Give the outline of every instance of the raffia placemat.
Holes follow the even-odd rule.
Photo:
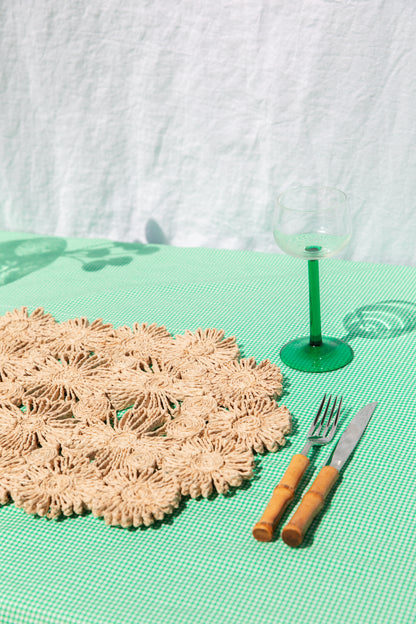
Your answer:
[[[177,509],[182,497],[207,497],[214,492],[225,493],[253,476],[254,453],[274,452],[285,443],[285,435],[291,430],[291,417],[287,408],[275,403],[282,390],[282,376],[279,368],[268,360],[257,363],[254,358],[241,358],[235,337],[226,337],[221,329],[200,329],[172,337],[164,326],[134,323],[132,327],[114,327],[98,319],[91,323],[84,317],[58,323],[40,307],[30,314],[24,306],[0,317],[0,502],[4,504],[10,501],[27,512],[53,518],[91,511],[110,525],[126,527],[151,524]]]

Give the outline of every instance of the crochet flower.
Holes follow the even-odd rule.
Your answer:
[[[90,323],[86,317],[82,317],[68,320],[59,324],[52,335],[49,344],[50,351],[52,355],[57,356],[62,353],[83,351],[90,352],[94,352],[102,350],[105,346],[107,341],[114,336],[114,330],[112,324],[103,324],[102,319],[97,319]]]
[[[25,465],[38,465],[42,466],[47,465],[52,465],[54,460],[59,456],[59,445],[50,445],[50,444],[35,449],[28,452],[24,452],[21,456],[21,459],[24,461]]]
[[[149,526],[156,520],[162,520],[166,514],[170,514],[179,506],[180,498],[179,487],[175,479],[158,471],[150,475],[143,475],[132,481],[126,478],[109,479],[104,487],[99,490],[93,498],[90,505],[93,515],[97,517],[103,517],[106,524],[114,526],[120,525],[125,528],[132,526],[137,527],[141,525]]]
[[[164,457],[169,453],[174,453],[179,449],[178,445],[175,441],[169,440],[165,437],[155,437],[143,436],[137,440],[130,453],[126,454],[121,463],[119,471],[130,479],[134,479],[143,474],[150,474],[160,467]]]
[[[62,447],[62,454],[66,456],[82,456],[95,460],[95,464],[102,472],[106,473],[113,469],[117,469],[122,466],[127,456],[138,451],[137,443],[140,438],[148,432],[153,430],[157,417],[150,413],[146,418],[139,413],[135,413],[129,409],[119,420],[115,417],[104,422],[98,421],[80,429],[72,436],[66,440]]]
[[[132,410],[128,410],[119,421],[115,418],[112,429],[112,433],[108,437],[105,444],[96,448],[94,453],[95,465],[104,475],[111,471],[118,470],[124,466],[129,455],[140,453],[141,448],[138,442],[142,436],[155,428],[155,419],[152,413],[148,416],[145,414],[136,413]]]
[[[37,364],[42,363],[50,354],[50,350],[46,342],[41,342],[33,345],[31,344],[26,345],[23,349],[19,351],[19,365],[21,368],[21,372],[18,376],[30,373],[36,369]]]
[[[22,453],[35,449],[42,445],[57,445],[66,440],[76,428],[79,423],[72,416],[69,404],[61,403],[52,403],[46,399],[35,400],[30,398],[23,401],[25,412],[11,404],[0,404],[0,447],[12,450],[17,453]]]
[[[185,362],[180,366],[175,366],[180,373],[181,382],[180,382],[184,398],[191,397],[199,397],[210,392],[210,381],[209,377],[213,367],[208,366],[204,366],[201,364]]]
[[[279,368],[268,360],[265,360],[257,364],[254,358],[250,358],[237,361],[228,362],[214,370],[210,376],[211,388],[211,393],[225,404],[232,404],[236,401],[243,399],[273,397],[279,395],[282,390],[282,375]]]
[[[163,468],[167,473],[172,474],[180,481],[182,495],[189,495],[193,498],[200,496],[207,497],[215,490],[219,493],[226,493],[230,486],[240,486],[244,479],[252,478],[254,462],[252,452],[236,447],[233,441],[220,439],[212,440],[204,438],[193,438],[183,442],[180,450],[173,455],[167,455],[162,464]]]
[[[175,415],[177,411],[175,408],[168,412],[158,403],[154,396],[147,394],[145,394],[137,398],[131,410],[132,422],[134,418],[134,427],[137,435],[141,435],[152,432],[171,420],[171,415]]]
[[[2,449],[2,453],[0,459],[0,504],[3,505],[10,501],[10,479],[14,473],[21,473],[25,467],[33,464],[41,466],[46,465],[51,465],[53,461],[58,455],[57,447],[47,447],[36,449],[19,455],[12,451]]]
[[[5,505],[10,499],[10,488],[7,477],[16,470],[21,471],[25,464],[24,459],[13,451],[2,449],[0,451],[0,505]]]
[[[25,371],[25,364],[22,360],[22,357],[27,347],[27,343],[15,338],[0,341],[0,380],[3,381],[7,380],[11,381],[15,381],[23,375]]]
[[[205,330],[198,328],[194,333],[187,329],[183,335],[177,335],[173,345],[164,356],[166,360],[179,368],[183,367],[185,363],[194,363],[209,367],[237,359],[239,356],[239,350],[234,337],[224,338],[225,332],[214,328]]]
[[[62,515],[68,516],[74,514],[80,514],[86,509],[89,502],[102,484],[101,478],[94,465],[85,460],[63,457],[58,457],[49,465],[29,465],[20,473],[15,472],[6,478],[10,493],[16,506],[24,509],[27,513],[36,514],[50,518],[56,518]]]
[[[236,444],[252,450],[262,454],[266,450],[273,452],[286,443],[284,435],[291,432],[291,418],[289,410],[285,407],[280,407],[271,399],[254,399],[246,401],[241,401],[235,409],[231,411],[221,410],[212,416],[207,427],[207,435],[234,440]]]
[[[98,422],[107,422],[116,417],[114,410],[112,410],[110,402],[104,393],[96,393],[92,394],[87,394],[78,401],[73,401],[72,404],[73,415],[79,421],[88,425],[95,424]]]
[[[138,400],[147,400],[165,412],[171,412],[173,409],[173,405],[177,405],[180,400],[184,398],[179,373],[172,367],[156,360],[152,360],[152,365],[144,365],[136,370],[125,370],[119,376],[110,386],[108,393],[109,398],[115,409],[120,410],[131,406]]]
[[[141,362],[139,361],[132,355],[118,354],[115,355],[113,351],[108,352],[107,350],[104,352],[109,359],[109,370],[111,371],[113,378],[118,378],[120,374],[127,370],[136,370]]]
[[[66,457],[74,457],[78,458],[82,457],[89,460],[94,459],[96,453],[109,444],[114,436],[114,430],[109,423],[98,422],[75,430],[72,436],[68,437],[62,445],[61,450],[62,455]]]
[[[26,373],[20,380],[25,389],[26,393],[36,396],[46,396],[54,401],[67,399],[76,400],[104,389],[106,383],[110,376],[106,360],[95,355],[91,356],[82,352],[60,354],[59,360],[49,355],[43,362],[37,362],[35,370]]]
[[[273,399],[282,390],[282,377],[279,368],[267,360],[257,365],[254,358],[238,360],[239,350],[234,337],[226,338],[223,330],[200,328],[172,338],[164,326],[134,323],[131,329],[125,325],[117,329],[99,319],[90,323],[85,316],[59,323],[39,308],[29,315],[26,307],[0,317],[0,504],[12,496],[18,505],[30,513],[55,517],[77,513],[88,507],[109,524],[135,526],[151,524],[178,506],[181,495],[208,496],[214,491],[225,493],[253,475],[253,451],[276,450],[290,430],[290,414],[286,408],[277,406]]]
[[[30,314],[28,314],[27,306],[20,309],[16,309],[11,312],[7,312],[4,316],[0,317],[0,336],[2,340],[19,337],[20,340],[30,344],[35,344],[46,340],[48,335],[56,328],[56,323],[54,318],[49,314],[45,314],[43,308],[37,308]]]
[[[23,387],[19,383],[11,381],[5,380],[0,382],[0,403],[12,403],[16,405],[20,405],[24,394]]]
[[[190,397],[186,397],[180,405],[178,412],[178,416],[185,416],[188,420],[194,417],[203,419],[207,421],[209,417],[217,411],[219,406],[217,401],[212,395],[201,395],[203,396]]]
[[[193,416],[189,417],[185,416],[179,416],[166,424],[159,432],[162,433],[169,439],[180,441],[202,435],[205,430],[205,420],[199,416]]]
[[[156,359],[163,355],[164,351],[173,344],[173,340],[165,326],[158,326],[154,324],[149,325],[145,323],[140,324],[136,322],[131,329],[127,326],[122,326],[116,330],[116,337],[120,348],[125,355],[133,356],[138,362],[150,364],[152,360]]]
[[[135,451],[137,451],[137,437],[132,429],[119,427],[119,428],[114,430],[114,433],[111,439],[106,446],[97,451],[95,455],[95,462],[98,468],[105,474],[112,470],[118,470],[124,463],[128,455],[132,454]]]

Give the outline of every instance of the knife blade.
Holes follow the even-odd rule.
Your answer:
[[[360,409],[353,418],[341,437],[334,451],[330,455],[309,489],[303,497],[301,502],[288,524],[283,528],[282,537],[286,544],[293,547],[299,546],[302,542],[307,531],[312,521],[322,508],[327,496],[339,477],[339,472],[351,455],[358,444],[377,406],[377,402],[373,402]]]
[[[340,438],[334,450],[327,459],[326,463],[340,471],[359,442],[377,406],[377,402],[373,402],[360,409],[351,421]],[[332,456],[331,462],[329,462]]]

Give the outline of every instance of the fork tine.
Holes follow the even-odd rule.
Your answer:
[[[340,399],[340,400],[337,413],[333,426],[335,428],[337,427],[338,421],[340,417],[341,410],[341,406],[343,398],[342,396]]]
[[[326,392],[321,402],[316,415],[310,428],[308,432],[307,437],[311,436],[313,433],[315,429],[315,427],[319,419],[324,404],[326,399]]]
[[[321,435],[326,436],[330,428],[331,421],[336,408],[337,401],[338,397],[336,396],[330,413],[328,421],[327,420],[326,425],[324,433]]]
[[[321,431],[325,421],[328,411],[331,401],[332,396],[330,395],[323,415],[321,420],[316,429],[314,432],[314,436],[319,436],[321,435]]]
[[[332,440],[335,434],[340,416],[341,410],[341,406],[343,397],[341,397],[340,400],[336,416],[332,424],[331,430],[329,431],[328,440],[329,438],[328,442]]]

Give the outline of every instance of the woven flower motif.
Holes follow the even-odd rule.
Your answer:
[[[173,344],[173,340],[165,326],[158,326],[154,324],[149,325],[145,323],[140,324],[136,322],[131,329],[127,326],[120,327],[116,331],[116,336],[120,346],[123,350],[123,354],[132,356],[141,363],[150,364],[152,360],[159,358],[163,355],[164,351]]]
[[[163,468],[167,473],[175,475],[181,485],[181,491],[183,495],[189,495],[193,498],[200,496],[207,497],[215,490],[219,493],[226,493],[230,486],[240,486],[244,479],[252,478],[254,462],[252,452],[237,447],[233,441],[229,440],[201,438],[193,438],[183,442],[180,450],[173,455],[166,457],[162,464]]]
[[[0,477],[0,505],[4,505],[7,504],[10,500],[10,494],[8,485],[2,483],[2,479]]]
[[[257,364],[254,358],[250,358],[237,361],[229,362],[214,370],[210,376],[211,387],[211,391],[214,396],[225,404],[232,404],[242,399],[264,398],[278,396],[282,390],[282,375],[279,368],[268,360],[265,360]]]
[[[10,499],[10,488],[7,480],[8,476],[16,470],[21,471],[25,464],[24,460],[21,456],[10,450],[0,449],[0,505],[5,505]]]
[[[192,417],[201,418],[207,421],[211,415],[216,413],[219,406],[217,401],[212,395],[201,395],[203,396],[190,397],[186,397],[183,402],[182,402],[178,411],[178,416],[185,416],[189,421]]]
[[[204,330],[199,327],[194,333],[187,329],[183,335],[176,335],[173,346],[164,355],[165,360],[181,368],[186,362],[199,364],[203,366],[211,367],[217,365],[239,358],[239,350],[234,337],[224,338],[224,331],[213,328]]]
[[[113,328],[114,335],[108,337],[104,345],[96,350],[95,353],[98,355],[104,356],[109,361],[110,365],[114,362],[118,360],[123,360],[128,357],[126,347],[125,345],[118,337],[119,328]],[[135,360],[136,365],[138,360]]]
[[[58,457],[49,465],[29,465],[20,473],[15,472],[7,476],[5,480],[9,488],[10,493],[16,506],[24,509],[27,513],[36,514],[50,518],[57,518],[61,515],[69,516],[73,514],[80,514],[86,509],[88,504],[102,484],[102,480],[94,465],[85,460],[63,457]]]
[[[121,429],[115,430],[111,439],[107,445],[96,452],[95,457],[95,463],[98,469],[104,474],[106,474],[112,470],[119,470],[124,463],[127,457],[133,453],[136,449],[137,442],[137,438],[134,432],[128,429]]]
[[[104,393],[97,393],[93,394],[87,394],[78,401],[72,401],[72,409],[74,417],[81,422],[88,425],[95,424],[98,422],[108,422],[117,417],[113,409],[112,411],[110,402]]]
[[[26,452],[21,455],[21,459],[25,462],[25,465],[38,465],[43,466],[48,465],[52,465],[54,461],[59,455],[59,445],[48,445],[41,447],[37,448],[28,452]]]
[[[111,441],[114,435],[114,430],[110,423],[98,422],[75,430],[72,436],[68,437],[62,445],[61,450],[62,455],[69,458],[73,457],[78,458],[94,459],[96,453],[107,446]]]
[[[181,498],[178,484],[175,479],[158,471],[152,474],[139,476],[136,480],[132,481],[126,478],[109,479],[105,487],[100,489],[91,501],[91,509],[94,516],[103,518],[107,525],[127,527],[133,526],[137,527],[141,525],[149,526],[156,520],[162,520],[164,516],[173,512],[178,506]]]
[[[179,447],[176,441],[171,440],[164,437],[155,437],[143,436],[137,440],[131,452],[125,456],[120,465],[119,472],[131,479],[135,479],[142,474],[151,474],[161,466],[164,457],[168,454],[175,454]]]
[[[25,412],[11,404],[0,404],[0,447],[12,450],[17,453],[23,453],[37,448],[42,445],[57,445],[66,440],[76,428],[78,424],[72,417],[70,405],[63,403],[52,403],[46,399],[35,400],[30,398],[23,400]]]
[[[137,441],[149,432],[154,430],[159,421],[159,416],[151,412],[136,412],[129,410],[119,419],[115,416],[109,417],[105,422],[97,421],[75,431],[73,436],[69,437],[62,446],[62,454],[66,456],[82,456],[95,460],[96,464],[102,471],[107,472],[115,467],[120,467],[126,456],[136,451]]]
[[[51,465],[58,455],[57,447],[47,447],[43,448],[39,448],[21,455],[9,450],[2,449],[2,453],[0,459],[0,504],[3,505],[10,501],[10,480],[16,472],[20,474],[26,467],[33,464],[41,466],[46,465]]]
[[[136,432],[139,436],[155,431],[171,420],[172,415],[176,415],[177,409],[173,409],[169,412],[162,407],[152,395],[146,394],[139,397],[135,402],[131,410],[132,419],[134,419]]]
[[[90,323],[86,317],[82,317],[73,319],[60,323],[54,333],[49,343],[50,353],[55,356],[63,353],[84,351],[89,352],[94,352],[102,350],[105,346],[107,341],[114,336],[114,327],[110,324],[103,324],[102,319],[98,319]]]
[[[185,362],[180,366],[175,366],[180,373],[181,382],[180,383],[184,398],[200,397],[210,392],[210,381],[209,376],[212,371],[212,366],[203,366],[202,364]]]
[[[169,439],[180,441],[190,438],[201,436],[205,430],[205,421],[202,417],[194,415],[190,417],[184,416],[180,416],[167,423],[159,432],[162,433]]]
[[[141,362],[137,360],[134,356],[121,354],[116,355],[110,350],[109,357],[109,368],[114,378],[118,378],[120,374],[127,370],[136,370]],[[108,353],[107,351],[102,353]]]
[[[108,394],[111,402],[115,409],[120,410],[131,406],[138,400],[145,400],[150,402],[165,412],[172,412],[174,405],[178,405],[179,401],[184,398],[179,374],[173,367],[164,364],[156,360],[152,360],[152,366],[144,365],[136,370],[125,370],[119,376],[109,387]]]
[[[46,358],[51,355],[47,342],[42,342],[34,345],[29,344],[19,351],[19,365],[21,368],[21,375],[25,375],[27,373],[32,373],[36,368],[39,363],[43,363]]]
[[[14,381],[21,377],[24,373],[26,368],[22,359],[28,344],[16,338],[11,338],[6,341],[1,339],[0,343],[0,377],[1,381],[7,380]]]
[[[18,337],[27,343],[32,344],[43,342],[47,337],[56,327],[55,319],[49,314],[45,314],[43,308],[38,308],[29,314],[26,306],[11,312],[7,312],[4,316],[0,317],[0,338],[5,339]]]
[[[207,496],[215,490],[222,493],[253,475],[253,451],[276,450],[290,430],[290,414],[286,408],[279,408],[272,399],[282,390],[280,369],[267,360],[257,365],[254,358],[238,361],[239,351],[234,338],[224,338],[224,332],[216,329],[189,331],[173,339],[164,327],[143,323],[117,329],[99,319],[90,324],[85,317],[58,324],[40,308],[30,315],[22,308],[0,318],[0,493],[0,503],[11,497],[28,512],[54,517],[79,513],[87,506],[109,523],[124,526],[148,524],[170,512],[179,504],[181,493],[192,497]],[[131,408],[119,418],[116,411]]]
[[[4,381],[0,381],[0,403],[12,403],[16,405],[21,405],[22,400],[24,392],[22,387],[19,383],[11,381],[6,380]]]
[[[125,466],[128,456],[139,453],[142,447],[138,444],[139,439],[145,434],[154,430],[156,419],[154,413],[146,414],[147,413],[137,414],[132,410],[128,410],[120,420],[115,419],[113,424],[111,437],[110,435],[105,444],[96,448],[94,453],[95,465],[104,475],[111,471],[118,470]]]
[[[134,478],[143,472],[154,472],[155,469],[161,468],[165,457],[168,455],[175,455],[178,451],[180,447],[180,443],[176,440],[170,439],[165,436],[159,436],[153,433],[145,435],[138,439],[131,454],[127,455],[125,461],[120,465],[120,470],[124,473],[128,474],[129,478]]]
[[[25,389],[26,393],[36,396],[46,396],[54,401],[67,399],[76,400],[105,389],[106,382],[108,383],[110,376],[106,360],[95,355],[91,356],[82,352],[61,354],[59,359],[49,356],[42,362],[37,362],[35,371],[25,373],[20,380]]]
[[[289,410],[285,406],[280,407],[271,399],[255,399],[254,400],[242,401],[231,411],[219,411],[211,417],[207,429],[208,435],[234,440],[236,444],[252,450],[262,454],[266,450],[273,452],[285,444],[285,435],[291,432],[291,418]]]

